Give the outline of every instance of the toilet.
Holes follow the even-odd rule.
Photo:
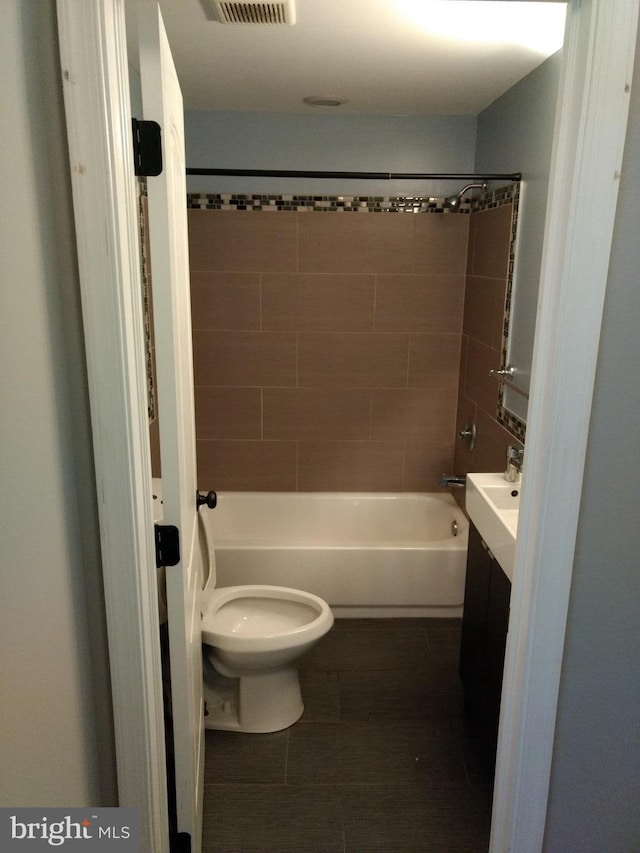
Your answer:
[[[329,604],[313,594],[290,588],[265,585],[247,585],[216,588],[215,552],[207,516],[212,510],[201,507],[199,512],[200,551],[202,558],[202,596],[201,600],[205,715],[205,728],[257,733],[275,732],[287,728],[299,719],[304,710],[296,661],[332,628],[334,619]]]

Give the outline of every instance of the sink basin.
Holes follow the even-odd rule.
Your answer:
[[[483,493],[493,505],[499,510],[518,510],[520,499],[520,484],[508,483],[505,480],[504,487],[501,485],[488,485],[483,487]]]
[[[473,523],[509,579],[512,580],[520,501],[521,483],[512,483],[505,481],[502,473],[471,473],[467,475],[466,500],[466,509]]]

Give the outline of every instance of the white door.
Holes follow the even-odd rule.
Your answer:
[[[180,534],[180,563],[166,570],[178,832],[190,833],[192,850],[197,851],[201,845],[204,760],[204,745],[197,519],[195,433],[187,225],[183,111],[182,95],[157,2],[142,0],[138,5],[138,24],[144,119],[156,121],[162,129],[163,173],[147,179],[158,400],[165,524],[177,526]]]

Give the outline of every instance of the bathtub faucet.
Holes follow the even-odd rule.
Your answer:
[[[466,475],[459,476],[455,475],[442,475],[439,483],[440,487],[444,488],[453,487],[460,487],[464,488],[466,485]]]

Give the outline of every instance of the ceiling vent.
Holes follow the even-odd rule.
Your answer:
[[[233,2],[233,0],[211,0],[219,22],[223,23],[265,25],[295,25],[295,0],[280,0],[280,2],[264,2],[264,0],[243,0],[243,2]]]

